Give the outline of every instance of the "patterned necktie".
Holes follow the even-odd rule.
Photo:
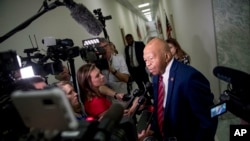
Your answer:
[[[163,136],[163,119],[164,115],[163,117],[164,113],[163,103],[164,99],[164,87],[162,78],[164,77],[160,76],[159,78],[158,91],[158,99],[157,110],[158,108],[157,113],[158,123],[160,130],[160,131]]]

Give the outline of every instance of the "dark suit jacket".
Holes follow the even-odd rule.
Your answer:
[[[174,60],[170,70],[169,78],[168,83],[168,89],[166,106],[164,110],[164,121],[163,125],[164,137],[166,141],[168,137],[176,137],[178,141],[210,141],[214,140],[215,135],[218,121],[217,118],[210,118],[210,108],[213,104],[213,95],[210,89],[210,85],[207,79],[198,71],[190,66],[184,64]],[[153,76],[154,98],[154,108],[156,112],[157,110],[158,80],[159,76]],[[156,113],[153,114],[155,118],[152,127],[156,133],[155,135],[159,138],[159,128],[157,122]]]
[[[143,57],[143,52],[145,45],[143,42],[139,41],[134,41],[135,47],[134,45],[135,49],[135,53],[137,61],[138,61],[139,67],[145,69],[145,65],[146,67]],[[129,48],[131,47],[127,46],[125,48],[125,52],[126,62],[129,70],[131,70],[130,59],[129,53],[130,49]]]

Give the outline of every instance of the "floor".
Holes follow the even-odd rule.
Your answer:
[[[229,136],[230,130],[230,125],[234,125],[242,123],[241,122],[240,118],[239,118],[235,116],[229,112],[228,112],[224,114],[220,116],[219,115],[219,120],[216,134],[215,141],[229,141],[230,139],[229,140],[230,134]]]

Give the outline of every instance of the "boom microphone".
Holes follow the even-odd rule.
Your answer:
[[[216,77],[222,80],[232,84],[233,87],[246,88],[248,87],[246,86],[250,84],[250,75],[244,72],[230,68],[221,66],[218,66],[214,68],[213,73]]]
[[[95,18],[95,17],[84,5],[75,3],[73,0],[64,0],[66,7],[68,7],[71,12],[71,16],[81,25],[87,30],[87,32],[95,36],[99,35],[102,32],[103,26],[100,21]]]

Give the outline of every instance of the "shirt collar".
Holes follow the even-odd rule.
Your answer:
[[[165,77],[168,76],[170,71],[170,69],[173,63],[174,57],[173,57],[167,65],[166,69],[165,67],[165,72],[162,74],[163,78],[167,78]]]

